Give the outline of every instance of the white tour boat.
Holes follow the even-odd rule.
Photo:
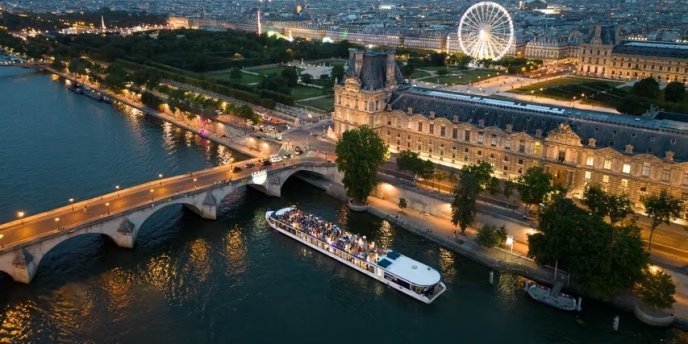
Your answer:
[[[391,250],[375,246],[375,242],[367,242],[365,236],[360,236],[344,231],[334,224],[325,221],[314,215],[290,207],[274,211],[269,211],[265,213],[266,220],[273,229],[379,281],[425,303],[430,303],[446,290],[446,286],[441,281],[439,272],[431,267]]]

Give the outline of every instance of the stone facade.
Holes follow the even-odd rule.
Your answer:
[[[342,82],[335,86],[334,131],[339,136],[347,130],[363,125],[373,127],[394,152],[410,150],[433,162],[456,168],[483,161],[493,165],[496,177],[513,180],[533,166],[541,166],[554,175],[556,182],[567,188],[572,195],[580,196],[585,186],[590,183],[598,184],[611,193],[627,193],[636,206],[640,209],[643,197],[664,189],[684,200],[688,200],[688,138],[684,123],[650,118],[613,117],[606,114],[567,108],[557,108],[534,104],[519,103],[470,95],[412,87],[399,83],[366,80],[365,70],[357,67],[367,63],[369,67],[379,69],[377,78],[382,78],[380,71],[391,69],[384,54],[354,53],[349,63],[350,69]],[[376,84],[381,87],[364,89],[362,85]],[[385,77],[395,74],[390,71]]]
[[[596,26],[592,31],[592,35],[589,41],[579,46],[576,54],[578,65],[577,69],[579,74],[589,76],[626,80],[640,79],[652,77],[662,83],[677,81],[688,83],[688,45],[668,42],[653,42],[631,41],[618,42],[617,34],[613,27]]]

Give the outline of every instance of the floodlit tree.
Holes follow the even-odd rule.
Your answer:
[[[607,196],[606,192],[597,184],[591,184],[586,187],[583,194],[581,201],[591,212],[593,214],[603,218],[607,215],[608,211]]]
[[[639,295],[644,304],[656,309],[666,309],[671,307],[675,302],[674,295],[676,291],[671,275],[655,267],[647,267],[643,272],[643,277],[638,284],[637,289]]]
[[[538,205],[543,202],[547,194],[554,190],[552,186],[552,175],[548,173],[541,167],[531,167],[526,172],[526,173],[520,176],[517,181],[517,189],[522,201],[528,205],[529,207],[533,205]]]
[[[461,170],[459,183],[454,192],[454,197],[451,204],[452,214],[452,223],[459,226],[462,233],[474,222],[476,210],[476,202],[478,194],[489,186],[491,179],[492,166],[485,162],[479,164],[464,166]]]
[[[508,199],[513,195],[514,190],[516,186],[514,182],[510,179],[508,179],[504,181],[504,185],[502,190],[502,194]]]
[[[497,228],[487,224],[482,226],[479,230],[476,238],[476,242],[480,245],[484,247],[494,247],[498,245],[506,240],[507,234],[505,227],[503,226]]]
[[[344,173],[343,183],[349,196],[354,204],[365,204],[367,197],[373,189],[377,180],[377,170],[380,164],[384,161],[387,148],[382,139],[371,129],[367,125],[362,127],[346,131],[342,136],[341,140],[337,143],[336,150],[337,157],[336,162],[338,170]]]
[[[623,193],[622,194],[610,195],[607,196],[607,203],[608,211],[607,215],[609,216],[611,224],[613,225],[625,219],[629,215],[633,214],[632,203],[627,194]]]
[[[633,86],[631,90],[632,93],[638,96],[653,99],[653,100],[658,98],[660,93],[659,83],[653,77],[650,77],[639,80]]]
[[[669,194],[666,190],[662,190],[660,193],[651,195],[645,198],[643,202],[648,217],[652,220],[650,229],[650,233],[648,247],[648,251],[651,251],[653,235],[656,228],[662,224],[670,224],[672,220],[679,217],[682,209],[683,202],[679,199]]]
[[[427,179],[432,177],[434,170],[434,166],[432,162],[428,160],[424,160],[419,157],[418,153],[406,150],[399,153],[396,160],[396,164],[399,169],[403,171],[408,171],[420,177]]]
[[[342,81],[344,74],[345,71],[343,66],[339,64],[332,66],[331,75],[334,80],[335,78],[340,81]]]

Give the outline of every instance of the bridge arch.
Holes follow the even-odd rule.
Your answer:
[[[285,182],[294,175],[306,173],[314,174],[324,179],[335,181],[337,178],[337,172],[336,167],[332,164],[315,164],[311,165],[303,165],[296,167],[283,169],[275,171],[267,170],[267,176],[262,183],[258,183],[252,180],[249,180],[248,185],[268,195],[277,197],[281,196],[281,189]]]
[[[31,260],[35,267],[35,273],[38,273],[42,263],[45,257],[50,255],[56,249],[61,247],[66,243],[73,242],[76,240],[83,239],[90,236],[90,237],[97,236],[101,238],[105,238],[104,240],[117,244],[117,239],[107,232],[76,232],[71,235],[58,236],[50,240],[45,241],[38,245],[37,249],[33,249],[27,252],[30,256],[25,258]]]

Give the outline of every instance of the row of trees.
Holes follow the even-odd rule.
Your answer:
[[[686,94],[686,88],[683,82],[678,81],[674,81],[667,84],[663,91],[660,88],[659,82],[653,78],[650,77],[637,81],[630,90],[628,95],[619,100],[617,107],[618,112],[636,115],[642,115],[653,105],[669,111],[680,112],[688,112],[688,98]]]

